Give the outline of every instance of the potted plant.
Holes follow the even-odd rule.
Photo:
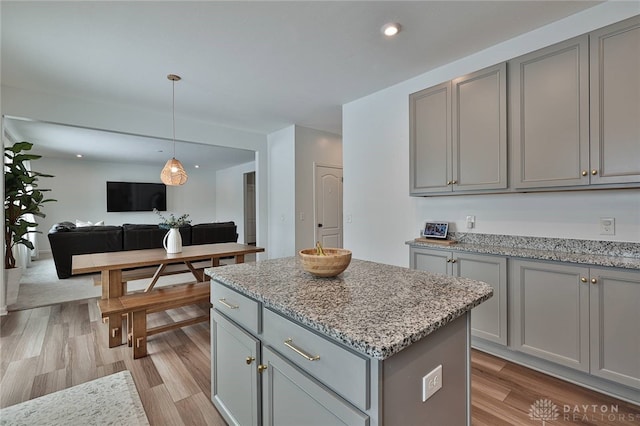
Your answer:
[[[34,248],[32,242],[26,237],[28,233],[39,232],[32,229],[39,224],[27,219],[26,215],[30,214],[44,219],[45,215],[40,209],[42,204],[56,200],[45,198],[44,193],[51,190],[38,188],[38,181],[40,177],[52,177],[54,176],[28,170],[24,162],[38,160],[42,156],[24,153],[32,149],[33,143],[22,141],[4,149],[4,182],[5,198],[4,203],[5,225],[5,270],[16,269],[16,261],[13,251],[15,245],[24,245],[30,249]]]

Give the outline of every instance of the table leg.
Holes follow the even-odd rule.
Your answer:
[[[235,263],[238,264],[244,263],[244,254],[237,254],[235,258]]]
[[[188,261],[186,261],[184,262],[195,278],[197,283],[198,282],[202,282],[205,280],[204,277],[204,272],[203,270],[199,270],[193,267],[192,263]]]
[[[102,271],[102,297],[108,299],[122,296],[122,270],[110,270],[108,271]],[[108,316],[109,336],[109,346],[110,348],[122,345],[122,338],[123,334],[122,329],[122,314],[117,314]]]
[[[147,329],[146,316],[146,311],[134,311],[132,317],[133,317],[132,332],[133,354],[133,358],[136,359],[143,357],[147,355],[147,350],[146,333]]]
[[[212,258],[211,261],[212,267],[219,267],[220,265],[220,259],[216,257],[217,258]]]

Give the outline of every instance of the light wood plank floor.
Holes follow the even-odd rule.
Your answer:
[[[129,347],[124,346],[110,349],[105,346],[107,326],[101,322],[95,299],[14,312],[0,319],[0,407],[8,406],[126,369],[131,371],[151,425],[225,425],[210,401],[210,345],[208,324],[200,324],[149,337],[148,346],[149,356],[133,361]],[[532,420],[529,416],[531,405],[539,399],[548,399],[558,406],[560,415],[557,421],[547,421],[546,425],[569,424],[606,425],[640,425],[640,408],[564,382],[474,350],[472,360],[472,405],[473,425],[542,425],[541,419]],[[205,306],[183,308],[148,316],[150,326],[170,319],[177,320],[203,312]],[[572,413],[569,419],[564,418],[563,408],[565,404],[572,407],[576,405],[617,406],[615,418],[600,410]]]

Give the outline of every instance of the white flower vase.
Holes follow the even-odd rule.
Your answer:
[[[181,235],[178,228],[170,228],[169,233],[168,231],[163,240],[163,245],[165,249],[168,254],[179,253],[182,251],[182,240]]]

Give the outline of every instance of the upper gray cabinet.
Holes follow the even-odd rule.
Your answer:
[[[509,61],[510,130],[512,153],[511,163],[512,185],[515,189],[526,188],[589,185],[589,85],[588,36],[584,35],[531,53]]]
[[[595,184],[636,182],[640,181],[640,15],[632,18],[590,33],[591,119],[591,182]]]
[[[503,189],[507,188],[506,64],[502,63],[410,95],[410,195],[425,195],[445,193]]]
[[[511,182],[514,189],[562,187],[573,187],[608,184],[612,187],[640,181],[640,17],[635,17],[590,33],[531,53],[509,61],[510,138],[511,148]]]

